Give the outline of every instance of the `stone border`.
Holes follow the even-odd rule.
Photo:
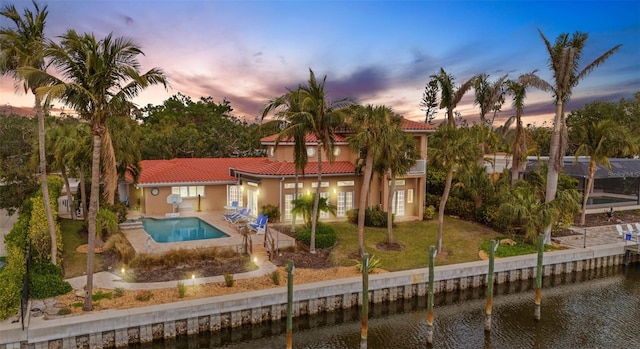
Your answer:
[[[20,325],[0,329],[0,349],[17,349],[27,345],[29,349],[86,348],[103,348],[124,347],[130,344],[150,342],[154,340],[242,326],[271,321],[279,321],[286,316],[287,291],[285,287],[121,310],[108,310],[77,316],[71,316],[49,321],[39,318],[30,318],[26,331],[20,330]],[[294,316],[333,311],[337,309],[354,307],[361,303],[361,277],[346,278],[294,286]],[[624,242],[582,249],[560,250],[545,253],[543,274],[547,276],[624,264]],[[428,282],[428,268],[369,275],[370,302],[377,303],[426,295]],[[435,267],[435,293],[485,286],[488,266],[486,260],[467,263]],[[508,282],[535,278],[537,256],[533,254],[499,259],[495,261],[495,282],[499,284]],[[640,262],[640,255],[632,255],[631,262]]]

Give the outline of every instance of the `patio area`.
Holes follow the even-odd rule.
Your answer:
[[[179,217],[196,217],[220,230],[230,236],[218,238],[175,242],[159,243],[153,240],[144,229],[140,220],[142,217],[138,211],[130,211],[128,215],[129,219],[126,223],[121,224],[121,230],[130,242],[136,253],[156,253],[161,254],[171,250],[182,249],[208,248],[215,247],[232,249],[237,252],[243,252],[243,236],[238,230],[235,224],[231,224],[223,219],[223,211],[217,212],[181,212]],[[291,237],[281,233],[273,229],[269,229],[273,235],[279,249],[295,246],[295,240]],[[258,235],[251,233],[251,242],[253,251],[264,251],[264,245],[265,235]],[[160,219],[167,218],[163,216],[156,216],[144,215],[144,217]]]

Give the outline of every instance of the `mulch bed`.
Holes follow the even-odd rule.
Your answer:
[[[243,257],[236,257],[217,260],[200,262],[188,265],[173,267],[168,267],[134,270],[135,278],[135,282],[159,282],[186,279],[190,279],[192,275],[199,277],[206,277],[222,275],[226,273],[233,274],[246,272],[247,259]]]

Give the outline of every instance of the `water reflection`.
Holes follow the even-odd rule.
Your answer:
[[[620,266],[572,274],[544,277],[541,321],[533,320],[534,300],[533,280],[505,285],[496,285],[492,319],[492,332],[484,332],[484,289],[476,289],[436,296],[435,302],[434,348],[640,348],[640,263],[624,267]],[[384,304],[371,304],[367,347],[373,349],[426,348],[426,296]],[[361,348],[359,308],[339,311],[294,319],[294,348],[326,349]],[[286,323],[278,322],[189,337],[141,346],[148,349],[255,348],[283,348],[285,344]]]

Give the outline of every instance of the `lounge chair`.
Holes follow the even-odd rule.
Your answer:
[[[616,224],[616,229],[618,233],[619,236],[624,237],[625,232],[621,224]]]
[[[636,236],[640,236],[640,223],[635,223],[636,229]]]
[[[239,205],[238,201],[232,201],[231,205],[225,206],[223,207],[227,210],[230,211],[235,212],[240,208]]]
[[[256,234],[259,235],[265,234],[266,225],[268,221],[268,216],[260,214],[256,220],[256,222],[252,223],[249,224],[250,228],[252,231],[256,231]]]
[[[250,216],[251,212],[251,209],[242,208],[238,214],[233,216],[226,220],[233,224],[239,223],[241,221],[248,220]]]
[[[631,224],[627,224],[627,232],[632,235],[634,235],[638,232],[634,231],[634,230],[633,226]]]
[[[232,223],[239,217],[246,214],[248,208],[244,207],[239,210],[238,211],[225,214],[223,214],[223,218],[227,221]]]

